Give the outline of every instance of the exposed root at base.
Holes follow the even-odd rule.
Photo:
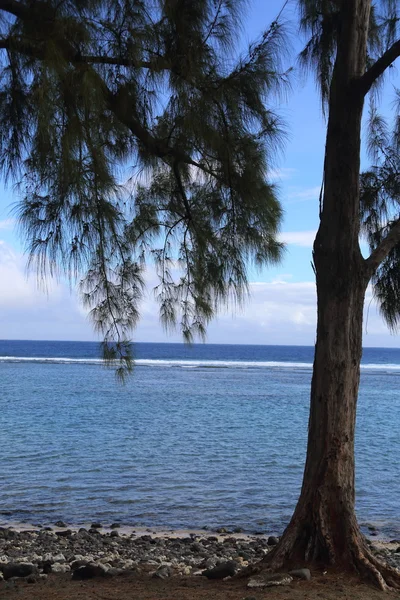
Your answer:
[[[261,572],[273,572],[272,570],[264,565],[264,559],[257,563],[246,567],[240,570],[235,577],[238,579],[245,579],[251,577],[260,573]]]
[[[258,563],[241,571],[238,577],[243,578],[249,577],[259,573],[284,572],[296,567],[305,567],[323,569],[334,569],[342,572],[360,576],[363,581],[368,582],[383,591],[400,590],[400,570],[394,568],[378,559],[371,551],[362,535],[357,530],[350,538],[346,552],[347,560],[336,561],[335,556],[332,552],[333,546],[329,548],[330,561],[323,561],[316,558],[310,560],[300,553],[295,543],[290,544],[288,537],[284,536],[279,544],[264,558]]]
[[[368,550],[367,552],[358,551],[358,555],[354,557],[354,564],[355,568],[365,580],[369,581],[383,591],[396,590],[400,590],[400,571],[382,562],[378,559]]]

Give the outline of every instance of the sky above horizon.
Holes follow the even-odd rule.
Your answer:
[[[277,100],[274,107],[286,123],[287,138],[284,150],[277,160],[271,176],[278,186],[284,213],[281,238],[287,245],[283,261],[279,265],[257,272],[250,271],[250,297],[242,309],[231,307],[221,313],[209,326],[206,342],[214,343],[311,345],[315,342],[316,312],[315,280],[311,265],[312,244],[318,224],[318,198],[320,192],[325,135],[325,126],[318,94],[313,79],[294,75],[292,82],[292,91],[283,99]],[[10,208],[19,199],[10,188],[5,189],[0,181],[0,339],[98,340],[75,291],[63,282],[48,281],[46,290],[38,289],[34,274],[27,276],[23,242],[17,235]],[[157,306],[151,293],[156,281],[150,270],[146,275],[148,292],[142,304],[140,324],[132,336],[136,341],[155,342],[182,342],[179,332],[166,334],[159,323]],[[247,18],[243,18],[242,43],[256,39],[278,14],[283,4],[282,0],[250,0]],[[380,317],[370,291],[368,290],[365,309],[364,346],[400,346],[400,337],[391,335]],[[293,15],[294,2],[289,2],[284,14],[293,47],[292,58],[301,46],[301,41],[296,34],[297,25]],[[382,95],[383,102],[389,106],[389,101],[390,83]]]

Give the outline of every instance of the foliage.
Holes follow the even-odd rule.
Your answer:
[[[298,0],[300,19],[300,29],[309,38],[299,57],[301,67],[313,73],[320,93],[324,113],[328,106],[337,48],[338,29],[347,18],[342,14],[346,12],[346,3],[342,4],[336,0]],[[399,10],[397,0],[382,0],[377,2],[372,2],[369,24],[367,67],[374,63],[397,39],[399,30]],[[380,84],[377,80],[376,85]]]
[[[362,230],[368,241],[371,252],[376,249],[393,229],[400,219],[400,112],[397,102],[397,114],[392,132],[385,119],[380,116],[373,105],[371,109],[369,123],[370,132],[369,141],[369,149],[374,165],[361,175],[361,216]],[[375,294],[382,314],[391,329],[396,330],[400,322],[400,243],[396,243],[391,249],[386,257],[379,266],[372,279]],[[397,91],[398,101],[400,100],[400,92]]]
[[[366,238],[372,253],[380,246],[387,236],[399,223],[400,213],[400,92],[396,90],[397,100],[394,105],[394,119],[392,131],[387,122],[379,113],[377,107],[384,77],[392,65],[391,62],[371,84],[370,101],[370,113],[368,121],[368,150],[373,163],[370,169],[360,175],[360,208],[361,232]],[[338,28],[346,8],[334,0],[299,0],[300,18],[301,29],[311,36],[300,56],[300,62],[304,68],[309,68],[314,72],[324,108],[328,107],[336,55]],[[396,329],[400,322],[400,244],[396,242],[372,274],[372,286],[382,314],[391,329]],[[395,45],[400,35],[400,8],[396,0],[383,0],[371,3],[367,65],[367,70]]]
[[[80,282],[82,294],[96,328],[104,335],[104,357],[121,361],[121,373],[130,366],[129,332],[137,322],[144,283],[145,264],[155,265],[159,281],[156,290],[162,321],[167,327],[179,324],[186,341],[197,335],[204,336],[206,325],[221,303],[233,299],[240,302],[246,292],[249,260],[261,265],[279,259],[282,248],[276,237],[282,213],[275,188],[268,179],[268,170],[283,138],[280,118],[265,106],[272,94],[284,92],[288,77],[281,68],[282,26],[275,21],[245,55],[235,59],[234,52],[245,0],[65,0],[13,0],[0,3],[1,24],[0,111],[0,165],[4,175],[17,182],[23,198],[16,209],[31,259],[40,276],[61,273]]]

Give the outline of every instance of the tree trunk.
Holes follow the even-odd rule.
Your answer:
[[[367,270],[359,246],[359,188],[361,123],[364,99],[354,82],[365,72],[366,44],[371,0],[346,0],[341,6],[338,46],[331,87],[325,157],[323,204],[321,208],[320,225],[314,245],[314,260],[317,288],[318,310],[317,335],[312,383],[307,456],[301,494],[293,516],[279,543],[267,556],[262,564],[275,570],[287,566],[323,566],[334,565],[339,569],[355,571],[371,579],[382,588],[400,583],[399,574],[378,562],[371,553],[359,529],[355,515],[354,456],[354,440],[362,345],[363,303],[368,280]]]

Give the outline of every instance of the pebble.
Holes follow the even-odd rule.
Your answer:
[[[209,579],[223,579],[226,577],[230,577],[234,575],[236,571],[237,567],[237,563],[234,561],[227,561],[211,569],[209,569],[203,572],[203,575]]]
[[[216,574],[211,573],[211,578],[220,573],[221,577],[230,576],[237,570],[260,560],[268,550],[267,541],[263,538],[247,537],[243,539],[226,536],[223,541],[215,535],[203,536],[196,534],[183,538],[159,538],[148,535],[139,536],[116,531],[101,532],[93,527],[88,531],[82,527],[79,531],[68,530],[68,535],[64,536],[43,527],[40,531],[18,532],[3,528],[0,537],[0,573],[10,564],[32,563],[34,569],[44,574],[57,572],[80,571],[75,577],[86,577],[93,569],[79,570],[91,564],[107,566],[109,572],[134,569],[144,572],[156,571],[162,567],[168,567],[173,575],[190,575],[196,572],[211,571],[217,567]]]
[[[152,577],[155,578],[165,579],[171,576],[173,572],[171,568],[167,566],[161,566],[157,571],[153,572]]]
[[[311,574],[310,570],[306,568],[301,568],[303,569],[296,569],[289,571],[289,574],[294,577],[305,580],[310,581],[311,579]]]
[[[26,577],[37,573],[38,571],[37,567],[33,564],[24,562],[19,563],[15,562],[9,562],[9,563],[1,565],[1,569],[5,580],[11,579],[13,577]]]
[[[275,586],[288,585],[293,581],[293,577],[286,573],[276,573],[270,574],[261,575],[257,577],[253,578],[248,582],[247,587],[252,588],[262,588]]]
[[[268,545],[270,546],[274,546],[278,544],[280,539],[274,536],[269,536],[267,542]]]
[[[182,538],[167,537],[163,538],[147,534],[139,536],[114,530],[101,532],[94,528],[89,531],[83,528],[64,537],[43,527],[40,531],[27,531],[19,532],[5,528],[0,529],[0,580],[16,577],[26,578],[31,575],[37,579],[37,574],[66,573],[71,572],[71,576],[78,579],[117,574],[126,571],[132,571],[151,574],[159,572],[157,576],[202,575],[211,579],[216,578],[222,579],[232,575],[239,570],[258,562],[271,549],[270,538],[250,536],[236,538],[227,535],[222,539],[207,532],[203,536],[196,534]],[[400,567],[400,555],[393,550],[372,548],[375,553],[394,566]],[[299,574],[285,575],[286,578],[294,576],[306,579],[311,575],[307,569],[296,569]],[[264,579],[263,587],[268,587]]]
[[[62,537],[69,537],[72,533],[73,532],[69,529],[67,529],[65,530],[57,531],[56,534],[57,536]]]
[[[107,572],[107,568],[100,564],[92,563],[85,566],[79,568],[73,571],[72,579],[77,580],[84,580],[91,579],[97,577],[104,577]]]
[[[55,563],[51,565],[51,572],[56,573],[65,573],[69,571],[71,571],[71,566],[67,564]]]

